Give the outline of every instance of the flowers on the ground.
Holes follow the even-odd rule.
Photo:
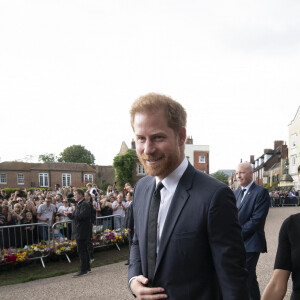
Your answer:
[[[61,241],[56,241],[55,240],[54,245],[51,249],[54,253],[54,254],[59,255],[63,255],[72,252],[76,252],[76,247],[77,245],[75,240],[59,240]]]
[[[63,255],[77,251],[77,246],[75,240],[67,240],[63,238],[59,238],[54,240],[49,243],[43,242],[36,244],[26,246],[23,248],[12,248],[1,250],[0,248],[0,263],[20,263],[34,258],[41,257],[45,257],[49,255]],[[119,244],[120,242],[124,242],[128,235],[127,229],[119,230],[114,230],[106,229],[105,231],[97,232],[98,233],[91,238],[95,247],[99,247],[108,245]]]

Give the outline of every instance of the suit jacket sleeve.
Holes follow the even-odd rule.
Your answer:
[[[226,187],[221,187],[214,193],[209,210],[208,228],[209,240],[213,259],[220,286],[222,291],[223,299],[248,299],[248,294],[245,282],[247,278],[246,263],[246,255],[244,245],[241,234],[241,228],[239,224],[235,198],[230,189]]]
[[[268,213],[270,200],[268,193],[266,189],[261,189],[257,194],[255,198],[256,199],[250,199],[251,201],[255,201],[254,208],[252,213],[251,216],[248,221],[243,224],[242,225],[242,231],[243,239],[246,240],[250,237],[259,229],[261,225],[265,223],[265,220]]]
[[[130,263],[128,273],[128,279],[129,281],[132,277],[137,276],[142,274],[141,259],[139,247],[139,240],[135,229],[131,247],[130,250]],[[132,213],[134,215],[135,206],[135,202],[133,201],[131,205]]]
[[[79,221],[92,218],[91,217],[91,213],[90,204],[83,200],[83,201],[75,212],[75,218]]]

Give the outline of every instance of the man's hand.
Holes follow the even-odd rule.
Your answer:
[[[149,299],[160,299],[167,298],[167,296],[164,292],[164,289],[161,287],[148,287],[144,286],[150,281],[146,278],[142,274],[131,281],[130,286],[131,291],[136,295],[138,299],[144,300]]]

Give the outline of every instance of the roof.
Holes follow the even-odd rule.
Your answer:
[[[297,117],[298,113],[300,113],[300,104],[299,106],[296,113],[294,118],[289,125],[289,126],[294,122]]]
[[[281,164],[280,163],[276,163],[270,167],[269,170],[271,170],[281,167]]]
[[[21,171],[38,170],[68,171],[87,172],[96,172],[94,168],[89,165],[85,163],[36,163],[16,162],[2,162],[4,163],[0,163],[0,170],[3,171],[18,171],[23,170]]]

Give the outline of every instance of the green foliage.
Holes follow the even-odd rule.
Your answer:
[[[79,145],[74,145],[67,147],[64,151],[60,153],[60,157],[58,159],[59,162],[65,162],[82,163],[86,163],[90,165],[94,165],[95,158],[93,154],[83,146]]]
[[[23,197],[27,197],[27,195],[24,191],[24,188],[4,188],[4,191],[5,189],[7,195],[9,196],[13,193],[16,192],[20,192],[22,196]],[[45,188],[41,188],[31,187],[29,188],[27,188],[26,191],[28,192],[32,190],[36,190],[39,189],[44,192],[45,190]],[[50,187],[46,189],[49,191],[52,190]]]
[[[227,186],[228,184],[228,176],[223,172],[217,171],[219,172],[216,172],[212,174],[211,175],[211,176],[220,181],[226,184]]]
[[[120,155],[115,157],[113,163],[113,167],[115,168],[116,172],[116,179],[119,190],[122,190],[126,182],[129,182],[133,184],[133,174],[136,158],[137,160],[136,151],[132,150],[128,150],[124,155]]]
[[[19,193],[20,189],[18,188],[4,188],[5,191],[8,196],[10,197],[12,193],[14,193],[18,191]]]
[[[52,153],[47,153],[45,154],[38,155],[40,156],[38,158],[39,162],[49,163],[47,162],[55,162],[57,161],[57,157]]]
[[[109,185],[113,185],[111,183],[107,182],[103,183],[100,187],[100,189],[104,192],[102,193],[106,193],[107,189]]]

